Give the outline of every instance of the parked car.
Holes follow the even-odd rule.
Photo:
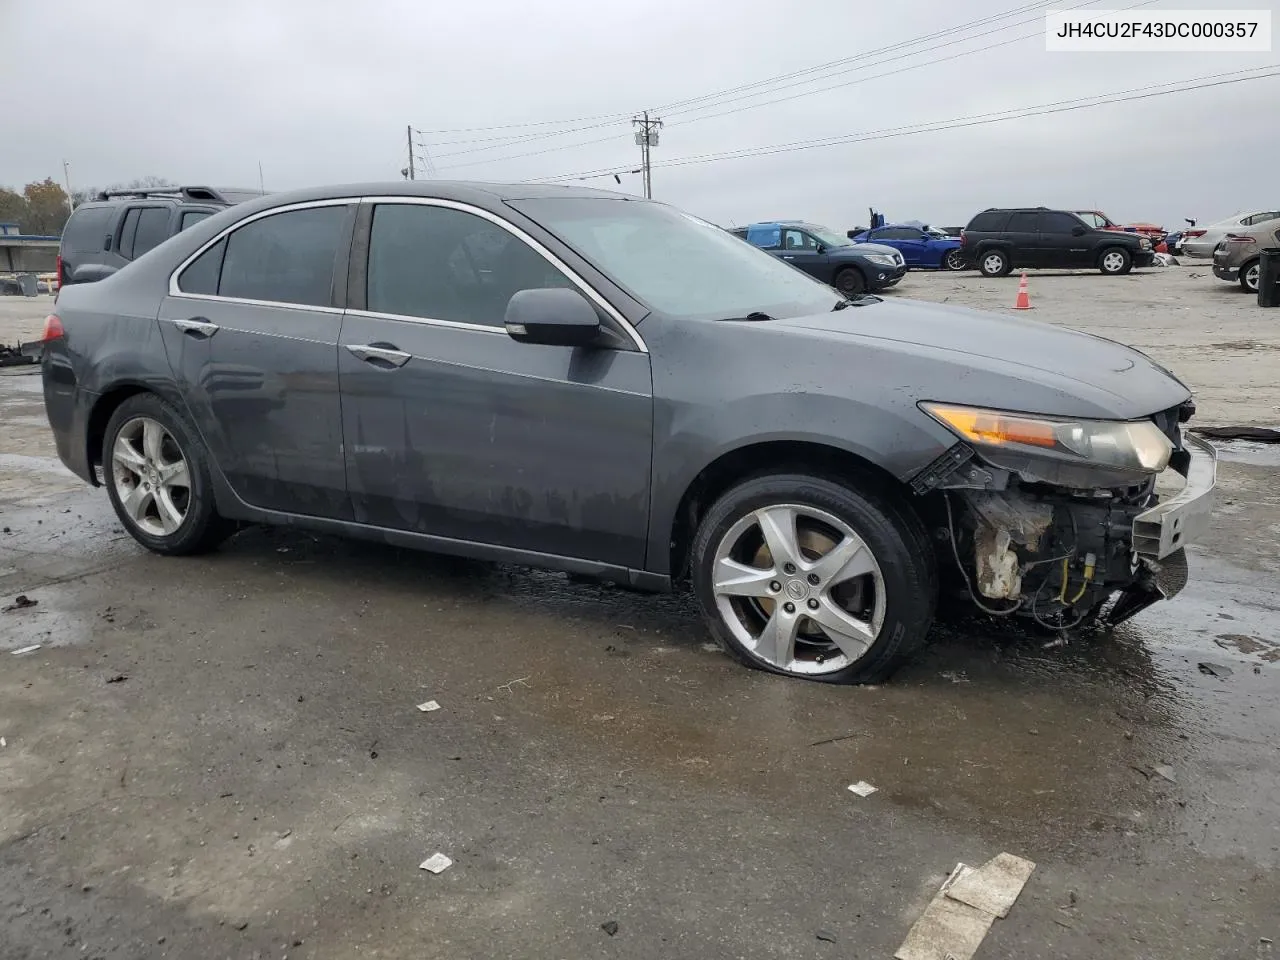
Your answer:
[[[690,581],[709,629],[732,655],[752,667],[829,682],[879,679],[926,637],[940,589],[955,589],[984,609],[1066,629],[1106,613],[1116,623],[1173,591],[1213,497],[1213,449],[1180,430],[1192,410],[1188,387],[1137,350],[1063,328],[948,306],[845,296],[721,229],[663,204],[585,188],[404,182],[304,190],[247,202],[212,215],[98,283],[68,286],[46,322],[42,365],[45,406],[61,460],[89,485],[103,485],[122,525],[146,549],[174,556],[209,550],[244,523],[280,524],[476,558],[549,567],[661,592]],[[1188,478],[1167,500],[1154,483],[1167,466]]]
[[[1181,252],[1186,256],[1203,259],[1212,258],[1218,245],[1228,233],[1239,233],[1251,227],[1265,224],[1280,219],[1280,211],[1275,210],[1239,213],[1204,227],[1193,227],[1184,232],[1181,245]]]
[[[64,228],[58,256],[58,281],[60,286],[101,280],[172,236],[227,207],[262,194],[254,191],[219,189],[203,186],[187,186],[100,192],[93,200],[82,203],[74,209]]]
[[[908,225],[894,224],[862,232],[850,238],[857,243],[875,243],[892,247],[901,253],[908,268],[920,267],[953,270],[963,270],[966,264],[960,249],[959,237],[948,237],[940,232]]]
[[[1238,282],[1245,292],[1257,293],[1260,280],[1260,254],[1263,249],[1280,246],[1280,219],[1273,219],[1226,235],[1215,251],[1213,261],[1213,273],[1220,279],[1232,282]]]
[[[898,283],[908,270],[903,254],[891,247],[878,244],[856,243],[825,227],[800,221],[773,221],[753,224],[732,230],[735,235],[787,262],[817,279],[834,287],[847,296],[885,289]]]
[[[962,233],[962,250],[966,261],[976,264],[984,275],[994,277],[1007,275],[1014,268],[1037,267],[1062,269],[1095,268],[1109,275],[1127,274],[1134,266],[1145,267],[1153,263],[1152,243],[1147,237],[1091,227],[1074,212],[1038,207],[1034,208],[990,208],[976,215]]]

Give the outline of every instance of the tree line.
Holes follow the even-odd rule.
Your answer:
[[[89,187],[73,191],[70,201],[64,188],[52,178],[27,183],[21,192],[12,188],[0,187],[0,222],[17,222],[21,233],[29,235],[60,236],[73,207],[93,198],[102,190],[138,189],[177,186],[164,177],[148,176],[123,183],[112,184],[105,188]]]

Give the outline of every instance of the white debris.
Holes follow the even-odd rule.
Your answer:
[[[434,874],[439,874],[451,866],[453,862],[450,858],[442,853],[437,852],[419,865],[420,869],[429,871]]]
[[[1008,913],[1036,866],[1034,862],[1006,853],[1001,853],[980,868],[971,870],[956,878],[946,891],[948,897],[1001,918],[1007,917]]]
[[[42,645],[40,644],[34,644],[32,645],[13,650],[12,655],[22,655],[36,651],[40,649]]]
[[[1162,765],[1152,767],[1153,772],[1157,775],[1171,783],[1177,783],[1176,775],[1172,766]]]
[[[5,737],[0,736],[0,748],[7,748],[7,741]]]
[[[424,712],[432,712],[440,709],[440,706],[436,700],[430,700],[417,705],[417,710]]]
[[[910,931],[902,945],[894,955],[895,960],[971,960],[996,919],[1007,915],[1035,867],[1033,862],[1003,852],[977,870],[959,862]]]
[[[847,789],[851,792],[861,797],[867,797],[876,792],[878,788],[864,781],[859,782],[849,785]]]

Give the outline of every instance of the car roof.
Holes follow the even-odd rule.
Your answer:
[[[269,195],[273,203],[294,203],[357,196],[420,196],[425,198],[448,199],[460,201],[473,200],[480,194],[503,201],[554,198],[594,198],[639,201],[644,199],[634,195],[586,187],[545,184],[428,180],[416,181],[400,180],[398,181],[340,184],[307,188]]]

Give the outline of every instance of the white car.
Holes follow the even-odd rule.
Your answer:
[[[1235,232],[1272,220],[1280,220],[1280,210],[1240,213],[1206,226],[1189,228],[1183,235],[1181,243],[1181,254],[1191,257],[1208,259],[1213,257],[1215,249],[1228,233]]]

